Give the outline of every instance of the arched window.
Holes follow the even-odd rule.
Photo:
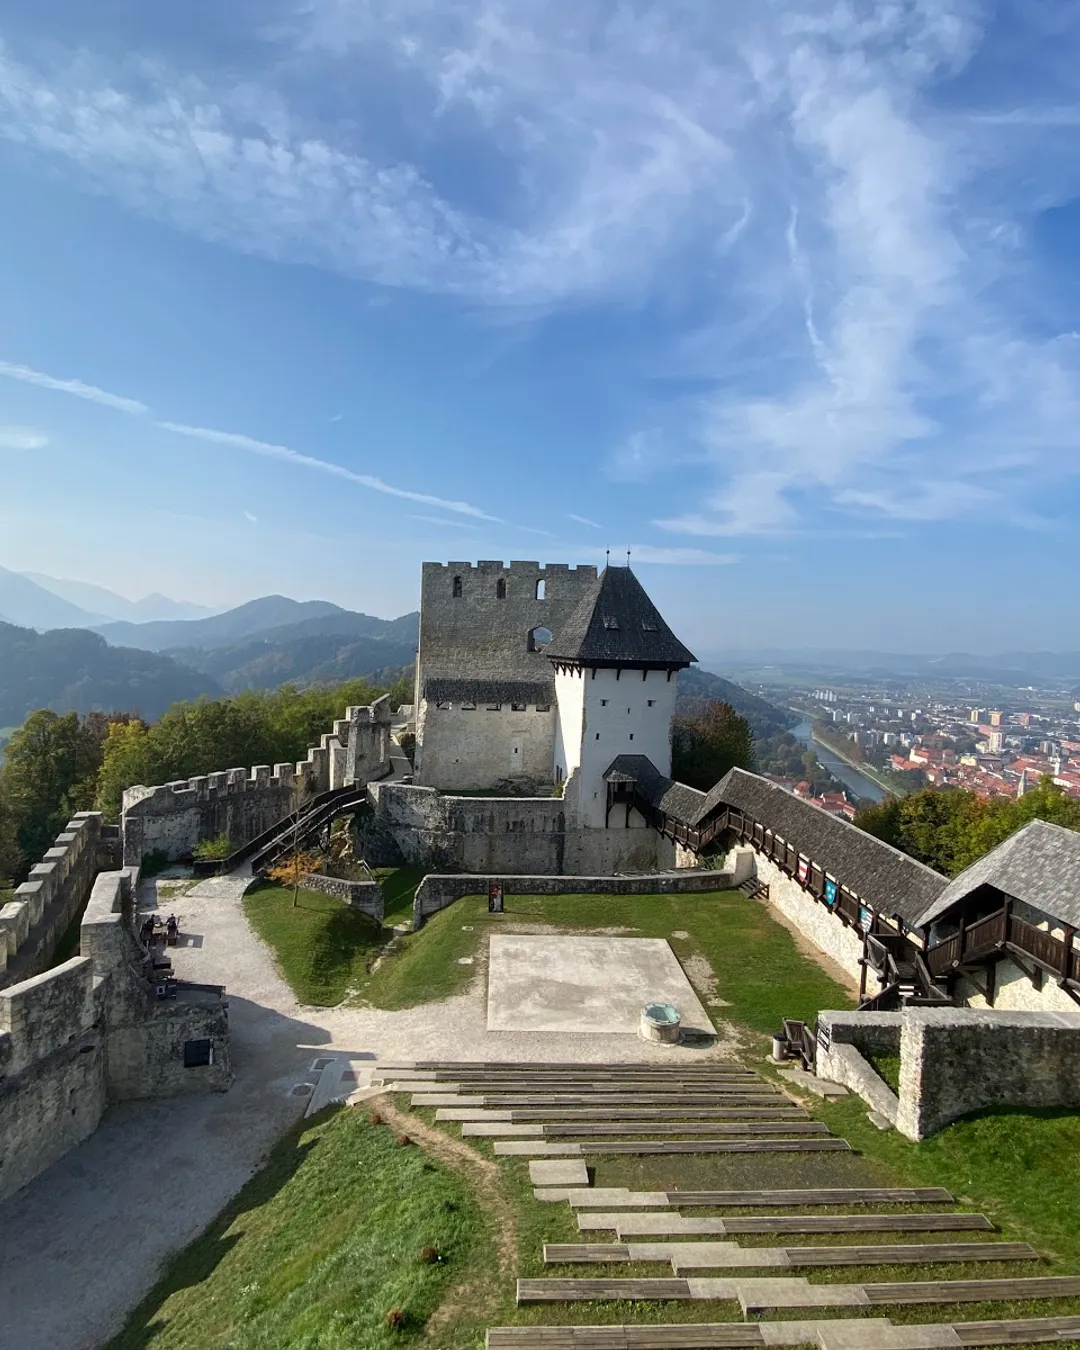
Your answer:
[[[542,651],[552,640],[552,632],[543,626],[532,629],[528,634],[527,651]]]
[[[506,599],[506,582],[504,578],[498,578],[496,586],[496,597],[499,599]]]
[[[546,583],[544,579],[541,579],[536,582],[535,593],[535,599],[540,600],[544,600],[546,597]]]
[[[454,598],[460,598],[462,595],[462,579],[460,575],[453,577],[453,582],[452,593]]]

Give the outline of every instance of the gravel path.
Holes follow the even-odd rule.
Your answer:
[[[177,913],[183,939],[171,955],[179,978],[227,985],[235,1082],[229,1093],[124,1104],[109,1111],[96,1134],[0,1207],[0,1350],[95,1350],[121,1327],[128,1312],[150,1288],[166,1259],[196,1237],[261,1164],[272,1145],[305,1108],[308,1098],[294,1094],[300,1083],[314,1083],[313,1061],[328,1054],[349,1059],[360,1091],[369,1081],[378,1059],[414,1058],[618,1061],[729,1056],[730,1042],[707,1052],[651,1046],[634,1036],[488,1032],[483,961],[471,989],[460,996],[398,1012],[351,1008],[315,1009],[299,1006],[276,970],[268,951],[249,929],[240,904],[248,879],[228,877],[203,881],[185,894],[156,894],[157,882],[143,885],[141,906]]]

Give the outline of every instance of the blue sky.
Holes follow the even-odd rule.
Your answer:
[[[545,0],[188,0],[43,0],[0,11],[0,565],[224,605],[276,590],[390,615],[414,607],[421,558],[596,561],[626,550],[678,632],[704,655],[747,646],[836,645],[921,650],[1077,647],[1075,523],[1080,512],[1080,156],[1080,7],[1073,3],[892,0],[873,3]]]

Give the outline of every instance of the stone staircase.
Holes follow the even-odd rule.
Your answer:
[[[588,1156],[850,1152],[850,1147],[769,1082],[735,1062],[623,1064],[422,1062],[380,1065],[376,1081],[390,1091],[405,1092],[466,1138],[490,1140],[496,1157],[529,1158],[536,1202],[571,1205],[584,1241],[544,1244],[543,1260],[560,1274],[516,1281],[518,1305],[554,1304],[569,1311],[580,1304],[729,1303],[746,1319],[777,1315],[779,1320],[503,1327],[488,1329],[487,1350],[712,1350],[719,1347],[810,1345],[825,1350],[928,1350],[943,1346],[993,1346],[1080,1342],[1080,1316],[1051,1316],[995,1321],[900,1322],[873,1315],[876,1309],[1080,1298],[1080,1276],[1045,1274],[1040,1253],[1027,1243],[1002,1240],[987,1215],[953,1210],[955,1199],[944,1189],[871,1186],[649,1191],[589,1186]],[[945,1279],[812,1281],[799,1273],[936,1265],[948,1267]],[[619,1277],[619,1265],[660,1262],[670,1266],[671,1276]],[[1023,1263],[1023,1273],[994,1277],[996,1262]],[[823,1235],[825,1242],[792,1245],[792,1236]],[[590,1268],[587,1278],[561,1273],[576,1265]],[[611,1269],[598,1278],[591,1273],[598,1265]]]

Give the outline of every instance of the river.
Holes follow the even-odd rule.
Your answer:
[[[811,721],[805,719],[792,729],[792,734],[802,743],[813,750],[818,760],[827,770],[856,796],[878,803],[886,797],[886,791],[864,774],[848,764],[827,747],[813,739]]]

